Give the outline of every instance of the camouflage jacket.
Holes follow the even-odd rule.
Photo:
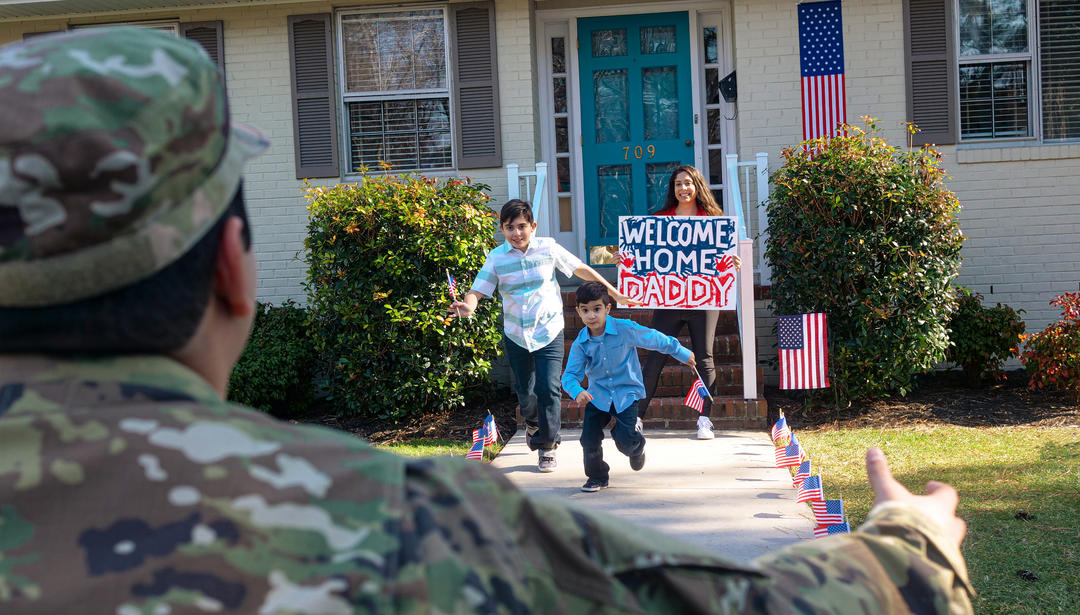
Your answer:
[[[970,613],[969,587],[960,553],[919,513],[898,506],[878,512],[855,534],[821,539],[779,551],[751,565],[736,565],[702,549],[611,518],[577,510],[558,501],[530,499],[485,465],[454,459],[406,459],[379,450],[347,434],[285,423],[221,400],[197,374],[163,357],[131,357],[69,362],[39,357],[0,357],[0,613],[83,613],[133,614],[230,613],[617,613]]]

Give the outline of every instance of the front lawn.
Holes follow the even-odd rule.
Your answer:
[[[952,484],[960,494],[959,515],[968,522],[968,534],[963,546],[973,584],[979,593],[974,603],[977,614],[1080,614],[1080,427],[961,427],[946,425],[916,425],[903,428],[849,428],[837,430],[797,429],[797,435],[810,456],[815,473],[821,473],[827,498],[843,498],[847,517],[853,527],[863,521],[874,499],[865,475],[864,451],[873,445],[884,449],[895,477],[910,489],[921,493],[926,482],[934,478]]]

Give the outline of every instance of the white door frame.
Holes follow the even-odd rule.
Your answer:
[[[694,165],[702,169],[707,148],[707,119],[704,107],[703,71],[704,57],[700,43],[699,13],[720,13],[722,17],[722,38],[718,42],[718,54],[722,54],[722,65],[734,70],[731,6],[727,0],[698,1],[683,1],[542,10],[536,11],[536,49],[541,139],[541,159],[549,163],[549,200],[555,213],[558,207],[554,136],[552,75],[549,48],[549,27],[561,29],[561,35],[566,36],[567,90],[569,118],[570,164],[574,231],[577,255],[588,263],[585,241],[585,196],[582,189],[584,182],[581,155],[581,112],[578,85],[580,80],[577,49],[577,18],[684,11],[688,13],[692,43],[690,49],[692,105],[695,138]],[[723,137],[726,153],[737,153],[735,122],[726,122]],[[724,170],[724,209],[729,207],[730,195],[726,181],[738,181],[727,177]]]

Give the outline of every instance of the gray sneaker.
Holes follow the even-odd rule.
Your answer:
[[[609,485],[608,481],[600,481],[596,479],[589,478],[585,484],[581,487],[581,491],[586,492],[596,492],[602,489],[606,489]]]
[[[539,461],[538,468],[541,473],[548,473],[553,472],[557,467],[557,463],[554,450],[541,450],[539,453]]]

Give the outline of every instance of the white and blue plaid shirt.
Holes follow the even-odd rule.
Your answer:
[[[524,253],[506,242],[491,251],[470,289],[490,298],[497,287],[503,302],[504,333],[512,341],[531,353],[547,345],[564,329],[563,304],[555,272],[556,268],[568,277],[585,263],[557,243],[553,238],[533,236]]]

